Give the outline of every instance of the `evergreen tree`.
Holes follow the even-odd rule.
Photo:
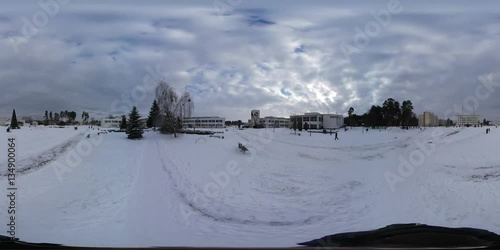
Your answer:
[[[306,123],[304,125],[304,130],[307,130],[305,131],[309,130],[309,125],[310,124]]]
[[[77,115],[78,114],[74,111],[72,111],[68,113],[68,117],[72,124],[73,123],[74,123],[76,119]]]
[[[177,131],[181,131],[183,127],[183,122],[180,117],[178,117],[176,123],[176,127]]]
[[[146,124],[148,128],[161,126],[160,125],[160,110],[156,100],[154,100],[153,104],[152,104]]]
[[[127,128],[127,120],[125,115],[122,115],[122,119],[119,126],[120,128],[120,130],[126,130]]]
[[[418,125],[418,118],[416,114],[412,112],[411,117],[409,122],[409,126],[417,127]]]
[[[406,127],[410,126],[410,121],[412,117],[413,111],[412,113],[413,107],[413,105],[411,101],[409,100],[405,100],[407,101],[403,101],[401,108],[401,112],[402,124],[405,128]]]
[[[386,124],[384,125],[389,126],[398,126],[400,125],[401,113],[400,103],[392,98],[390,98],[385,101],[384,102],[382,108],[384,117]]]
[[[11,126],[10,124],[11,129],[19,129],[18,123],[15,111],[15,110],[14,108],[12,115],[11,122]]]
[[[136,107],[134,106],[130,114],[129,115],[129,119],[127,123],[127,131],[128,139],[139,139],[143,137],[143,131],[142,127],[140,123],[140,117],[139,112],[138,112]]]
[[[49,124],[49,117],[47,109],[45,112],[44,119],[44,124],[45,126]]]
[[[50,111],[49,116],[49,120],[52,121],[53,121],[53,115],[52,111]]]
[[[175,119],[174,115],[170,112],[167,112],[166,116],[162,119],[164,120],[160,130],[162,133],[171,134],[175,133]]]
[[[81,119],[82,117],[82,124],[87,124],[89,119],[89,113],[84,111],[82,113]]]
[[[352,107],[350,107],[348,111],[349,122],[349,126],[353,126],[352,125],[351,117],[354,111],[354,108]]]

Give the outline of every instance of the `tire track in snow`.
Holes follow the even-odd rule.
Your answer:
[[[305,189],[298,187],[301,191],[306,191],[303,195],[307,197],[301,197],[306,199],[300,204],[312,206],[305,210],[301,209],[304,213],[309,214],[316,213],[316,215],[312,215],[308,218],[314,218],[314,221],[304,220],[299,223],[290,223],[283,226],[319,224],[327,224],[332,220],[331,216],[336,217],[334,223],[338,223],[342,222],[351,221],[351,222],[366,212],[366,207],[358,207],[354,208],[347,206],[355,201],[359,198],[352,194],[353,188],[356,189],[363,185],[360,182],[351,180],[333,187],[335,195],[332,196],[330,191],[322,192],[321,188],[318,190],[310,190],[306,187]],[[285,189],[289,187],[293,189],[292,183],[298,183],[301,178],[297,181],[292,176],[279,174],[269,178],[269,172],[262,176],[254,176],[257,181],[254,191],[278,196],[270,198],[275,201],[279,200],[286,203],[284,207],[293,207],[295,204],[285,202],[291,198],[286,195],[287,190],[284,192],[270,192],[270,189],[277,188],[276,183],[280,183],[284,185]],[[234,133],[246,142],[255,145],[259,145],[259,135],[247,136],[239,133]],[[271,156],[267,150],[253,152],[265,156]],[[313,178],[302,183],[304,184],[317,182],[318,180]],[[261,189],[267,184],[271,184],[269,189]],[[343,214],[343,216],[337,217],[339,214]],[[350,186],[355,183],[355,187]],[[261,180],[268,180],[264,182]],[[360,191],[364,194],[366,192]]]
[[[21,161],[17,162],[16,167],[16,174],[26,174],[39,169],[44,166],[56,160],[63,154],[67,152],[77,144],[82,139],[85,132],[82,132],[67,141],[60,144],[52,148],[45,151],[37,156],[30,157]],[[8,176],[9,172],[6,164],[0,164],[0,169],[5,169],[0,172],[0,176]]]
[[[193,190],[193,193],[203,193],[200,191],[194,191],[191,184],[186,182],[182,184],[180,176],[175,176],[175,174],[171,168],[175,169],[177,165],[173,160],[168,159],[170,156],[168,155],[166,160],[163,156],[166,152],[161,150],[161,146],[156,139],[157,147],[163,170],[167,173],[170,183],[172,183],[175,192],[184,204],[194,211],[197,212],[203,216],[218,222],[239,224],[244,225],[254,225],[277,226],[307,225],[313,224],[324,219],[327,216],[311,216],[304,219],[285,221],[278,221],[280,220],[271,221],[253,220],[234,217],[220,215],[199,206],[189,199],[188,195],[182,190]]]

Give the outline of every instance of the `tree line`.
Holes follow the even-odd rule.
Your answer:
[[[156,88],[156,97],[151,106],[146,123],[146,127],[151,128],[159,128],[160,132],[166,134],[172,134],[177,138],[177,133],[181,132],[183,127],[183,118],[190,117],[194,109],[194,103],[189,92],[185,91],[182,95],[178,95],[176,91],[165,80],[160,80]],[[129,139],[141,139],[143,134],[142,125],[139,121],[141,116],[134,105],[128,117],[122,115],[122,119],[120,123],[120,129],[126,130]]]
[[[345,125],[350,126],[384,127],[391,126],[400,126],[404,128],[418,126],[418,117],[413,111],[413,105],[411,100],[406,100],[401,103],[393,98],[389,98],[380,105],[372,105],[368,111],[361,115],[356,115],[354,112],[354,108],[350,107],[348,111],[348,116],[345,120]]]
[[[76,123],[77,112],[73,111],[68,111],[68,110],[57,112],[50,111],[46,110],[43,116],[43,120],[40,125],[62,125],[60,126],[68,125],[72,125]],[[91,118],[89,113],[85,111],[83,111],[81,117],[82,121],[82,125],[83,124],[99,125],[99,121],[95,120],[96,119]]]
[[[238,128],[241,128],[242,124],[243,124],[241,120],[236,120],[238,121],[225,121],[225,125],[228,126],[238,126]]]

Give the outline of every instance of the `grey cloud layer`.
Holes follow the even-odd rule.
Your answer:
[[[356,26],[363,30],[365,25],[374,19],[370,12],[384,10],[389,1],[371,1],[354,5],[346,1],[271,1],[222,1],[238,4],[221,12],[213,1],[171,2],[158,1],[124,2],[120,5],[107,2],[71,2],[61,7],[59,12],[25,44],[20,44],[17,54],[12,47],[10,38],[22,35],[23,17],[30,19],[41,9],[37,2],[19,4],[15,1],[4,2],[4,9],[9,10],[0,15],[0,89],[0,113],[7,116],[14,107],[22,114],[40,114],[45,110],[63,110],[91,111],[96,116],[112,113],[112,101],[128,99],[133,88],[141,85],[149,67],[159,67],[163,78],[170,82],[178,91],[189,90],[194,94],[196,115],[220,115],[232,119],[248,119],[250,109],[261,109],[263,115],[287,116],[293,113],[312,111],[344,113],[352,105],[358,114],[365,112],[373,104],[379,104],[387,98],[412,99],[416,113],[428,110],[442,114],[455,103],[461,104],[467,96],[473,95],[481,75],[499,72],[500,16],[498,3],[484,1],[482,5],[461,1],[433,3],[429,1],[401,1],[402,12],[393,16],[389,25],[372,38],[367,46],[346,60],[340,46],[343,42],[352,45]],[[488,99],[481,102],[477,112],[489,119],[500,119],[499,109],[500,90],[496,90]],[[154,97],[152,92],[148,92],[146,97],[137,103],[144,116]]]

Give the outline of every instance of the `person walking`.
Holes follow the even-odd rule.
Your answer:
[[[335,140],[339,140],[338,137],[338,132],[335,132]]]

